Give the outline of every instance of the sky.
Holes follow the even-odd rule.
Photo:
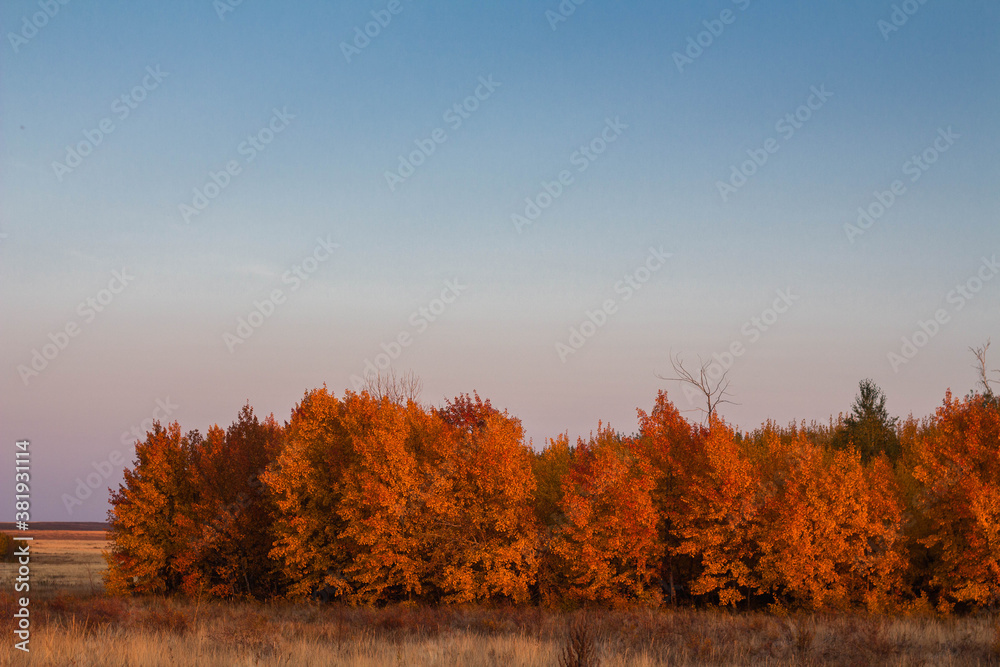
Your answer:
[[[700,405],[669,380],[672,356],[728,374],[732,404],[720,410],[729,423],[751,430],[765,420],[822,420],[848,409],[861,379],[872,378],[884,389],[893,415],[929,415],[950,389],[963,395],[976,385],[969,347],[1000,336],[999,226],[1000,6],[988,0],[812,3],[782,1],[469,3],[402,0],[348,3],[204,0],[163,3],[10,0],[0,12],[0,367],[0,439],[9,453],[20,438],[31,441],[32,521],[102,521],[135,439],[154,418],[200,429],[232,423],[244,402],[283,421],[308,389],[326,385],[339,395],[379,363],[423,378],[422,400],[433,405],[472,390],[519,417],[536,448],[559,433],[586,437],[601,420],[628,434],[662,388],[685,411]],[[12,473],[0,475],[2,498],[13,496]]]

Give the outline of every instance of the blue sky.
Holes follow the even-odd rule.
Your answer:
[[[953,296],[1000,248],[997,146],[1000,141],[1000,8],[989,2],[849,2],[816,6],[782,2],[583,3],[556,24],[559,2],[460,3],[401,0],[388,23],[347,61],[343,47],[391,4],[244,1],[221,18],[211,0],[162,4],[71,0],[34,33],[23,23],[42,10],[36,2],[8,1],[0,11],[5,39],[0,65],[0,292],[2,355],[0,438],[34,442],[36,519],[100,520],[107,508],[96,494],[67,511],[63,498],[116,450],[132,458],[120,435],[155,414],[158,399],[186,429],[230,423],[245,400],[283,420],[305,389],[326,384],[339,393],[399,334],[411,335],[392,367],[420,374],[428,403],[474,389],[519,416],[536,444],[563,431],[584,436],[601,419],[626,432],[635,429],[635,407],[649,408],[659,388],[669,389],[682,409],[693,407],[675,385],[663,381],[672,351],[694,361],[743,344],[729,371],[735,402],[722,415],[746,429],[765,420],[822,419],[848,408],[860,378],[873,377],[886,391],[894,414],[927,414],[949,388],[963,394],[975,384],[968,347],[1000,335],[1000,280],[986,280],[970,299]],[[898,180],[903,189],[884,213],[850,243],[845,228]],[[230,352],[224,337],[277,289],[282,302]],[[440,129],[445,139],[393,190],[384,176]],[[562,173],[571,179],[532,223],[517,229],[512,219]],[[615,310],[563,361],[556,349],[610,298]],[[71,172],[52,167],[107,119],[114,127]],[[24,372],[38,351],[73,323],[80,328],[36,375]],[[943,309],[945,320],[906,363],[890,363],[895,354]],[[652,247],[673,255],[627,296],[619,281],[645,267]],[[747,151],[768,157],[724,201],[718,186],[751,157]],[[228,184],[188,223],[181,214],[214,175]],[[775,124],[795,112],[809,116],[790,134]],[[784,313],[768,313],[781,289],[794,297]],[[689,39],[708,45],[679,69]],[[435,303],[450,280],[462,286],[450,303]],[[905,163],[927,151],[936,159],[924,170]],[[473,106],[455,127],[454,104]],[[88,317],[86,299],[109,300]],[[272,141],[250,152],[250,136]],[[578,151],[596,141],[592,160]],[[218,176],[233,161],[239,173]]]

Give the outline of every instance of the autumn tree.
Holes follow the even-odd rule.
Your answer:
[[[418,556],[421,538],[419,515],[423,509],[420,496],[418,459],[408,446],[409,430],[408,410],[420,411],[412,401],[406,407],[385,397],[378,399],[365,392],[358,394],[348,392],[343,399],[341,421],[346,433],[350,462],[344,471],[337,514],[344,524],[338,542],[350,559],[343,572],[352,585],[350,600],[371,604],[390,598],[406,598],[420,594],[424,564]]]
[[[419,524],[414,521],[417,487],[417,462],[406,446],[408,434],[408,408],[385,397],[349,392],[339,401],[325,387],[308,393],[293,413],[284,450],[263,477],[280,510],[276,525],[277,539],[270,554],[282,562],[284,575],[290,582],[289,595],[300,596],[321,592],[352,602],[373,603],[420,593]]]
[[[442,593],[444,602],[486,601],[502,599],[517,602],[526,602],[537,575],[537,523],[534,511],[535,480],[532,470],[532,451],[525,441],[521,421],[494,408],[476,394],[473,398],[466,394],[448,402],[434,414],[451,428],[454,436],[448,440],[454,446],[439,464],[443,466],[449,486],[443,487],[447,491],[428,498],[429,520],[437,537],[431,579]]]
[[[918,541],[926,548],[930,584],[942,610],[949,610],[955,605],[996,605],[1000,600],[1000,405],[989,397],[977,393],[960,400],[953,398],[949,391],[936,413],[936,428],[919,439],[916,445],[914,475],[921,485],[914,507],[927,528]]]
[[[547,445],[539,452],[533,453],[532,466],[536,486],[535,499],[535,514],[540,525],[550,527],[559,521],[563,492],[563,481],[568,473],[574,451],[569,442],[568,434],[562,434],[554,438],[548,439]]]
[[[557,559],[551,549],[554,538],[565,521],[562,511],[564,492],[563,484],[571,466],[574,449],[570,446],[568,434],[561,434],[555,439],[549,438],[545,447],[539,452],[532,453],[532,466],[536,487],[534,509],[539,528],[537,549],[538,571],[536,594],[539,600],[550,605],[556,603],[566,584]]]
[[[691,585],[692,594],[715,596],[722,605],[734,605],[759,589],[761,582],[759,563],[761,552],[758,542],[761,522],[762,498],[759,475],[753,463],[741,453],[733,429],[718,417],[712,416],[706,435],[696,441],[689,460],[685,461],[681,470],[683,507],[677,514],[673,528],[678,540],[673,553],[700,559],[701,571]]]
[[[661,551],[657,530],[657,518],[652,496],[655,483],[652,470],[641,449],[632,438],[622,436],[599,424],[597,434],[587,441],[579,440],[564,482],[560,509],[563,521],[550,547],[559,562],[567,587],[563,594],[570,600],[587,603],[625,604],[631,601],[657,602],[660,598],[657,580]]]
[[[276,562],[267,556],[273,544],[277,506],[259,476],[277,456],[283,443],[283,430],[271,416],[260,422],[248,403],[241,410],[236,421],[224,432],[217,426],[210,429],[201,445],[193,454],[192,477],[200,492],[190,519],[190,533],[194,536],[184,557],[187,561],[184,588],[187,593],[226,597],[266,598],[276,595],[280,587],[280,575]]]
[[[413,520],[419,512],[417,461],[406,445],[408,436],[408,409],[418,409],[411,401],[406,407],[385,397],[376,398],[367,393],[347,392],[341,401],[324,389],[310,391],[293,413],[285,449],[263,477],[281,510],[276,526],[278,537],[271,554],[283,562],[285,575],[292,583],[288,593],[297,597],[321,591],[351,602],[372,603],[419,594],[422,569],[419,553],[419,523]]]
[[[340,402],[323,389],[308,394],[289,423],[287,447],[263,477],[279,503],[278,538],[271,555],[283,561],[285,576],[291,581],[290,594],[300,596],[321,590],[349,601],[369,604],[404,599],[462,602],[502,599],[524,602],[534,581],[536,536],[530,450],[525,444],[520,422],[477,398],[461,397],[441,410],[428,412],[412,401],[401,402],[348,391]]]
[[[287,594],[292,597],[304,597],[320,590],[335,595],[348,595],[352,589],[345,569],[351,563],[339,538],[347,524],[338,512],[343,494],[343,478],[353,456],[347,431],[342,423],[342,403],[325,387],[307,392],[293,411],[287,428],[285,447],[262,476],[279,509],[275,527],[276,538],[269,555],[281,563],[283,575],[289,583]]]
[[[661,390],[657,396],[652,412],[648,414],[641,409],[637,410],[640,433],[640,443],[653,473],[655,484],[652,496],[658,519],[658,538],[664,549],[659,575],[665,593],[670,601],[676,602],[681,587],[689,584],[700,569],[700,557],[696,555],[684,555],[677,551],[680,541],[676,530],[682,515],[688,511],[684,496],[688,476],[695,473],[695,466],[704,460],[700,439],[704,435],[699,427],[691,425],[669,399],[667,393]]]
[[[105,577],[107,589],[114,594],[165,594],[179,591],[186,571],[183,558],[191,540],[191,521],[194,505],[198,497],[198,488],[190,473],[195,452],[202,442],[197,430],[183,436],[177,421],[164,428],[155,421],[144,442],[136,442],[133,469],[125,469],[123,482],[111,496],[111,508],[108,512],[110,549],[104,554],[108,567]]]
[[[816,610],[829,608],[844,609],[859,605],[873,611],[885,611],[898,600],[905,570],[902,507],[889,461],[882,455],[863,467],[860,452],[850,449],[827,455],[801,431],[786,445],[773,429],[766,432],[767,460],[761,467],[763,497],[758,542],[760,549],[760,592],[769,593],[775,600]]]

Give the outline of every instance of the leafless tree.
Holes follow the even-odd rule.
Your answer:
[[[991,384],[1000,384],[999,380],[991,380],[989,377],[990,372],[988,368],[987,359],[987,353],[992,341],[988,338],[986,343],[979,347],[970,347],[969,349],[976,358],[976,362],[973,366],[979,375],[979,383],[983,388],[985,395],[989,397],[993,395]],[[1000,371],[994,370],[993,373],[1000,374]]]
[[[363,391],[367,391],[369,395],[378,400],[387,398],[392,402],[404,405],[409,401],[418,402],[422,389],[422,381],[410,370],[398,377],[394,370],[390,368],[386,373],[380,372],[375,375],[366,374]]]
[[[706,407],[697,409],[705,413],[705,423],[709,423],[711,415],[715,413],[720,404],[736,404],[725,397],[732,395],[727,391],[730,383],[728,376],[728,369],[722,369],[721,374],[714,378],[710,372],[713,361],[703,361],[699,356],[699,368],[693,372],[686,368],[679,353],[670,355],[671,364],[674,372],[674,377],[656,376],[661,379],[678,382],[691,387],[704,398]]]

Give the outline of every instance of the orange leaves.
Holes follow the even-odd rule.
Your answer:
[[[304,596],[321,589],[330,589],[339,594],[346,594],[350,589],[343,572],[348,560],[337,539],[345,524],[336,512],[342,497],[343,476],[350,457],[348,436],[341,420],[341,403],[325,388],[309,391],[292,412],[284,448],[262,477],[277,505],[279,512],[275,525],[276,538],[269,555],[281,562],[283,572],[289,583],[287,591],[288,596]]]
[[[794,427],[784,431],[771,423],[749,436],[739,436],[726,424],[713,416],[707,431],[689,429],[662,393],[651,416],[639,411],[642,433],[659,475],[658,497],[665,543],[670,553],[696,560],[698,567],[688,583],[691,594],[716,596],[720,604],[735,604],[749,597],[762,596],[815,609],[861,605],[873,609],[885,607],[890,596],[898,594],[906,564],[902,554],[902,506],[890,468],[884,459],[875,459],[870,466],[863,466],[858,451],[830,452],[809,438],[805,430]]]
[[[579,441],[563,485],[563,496],[560,503],[564,523],[557,528],[551,548],[568,587],[559,594],[578,601],[620,604],[637,599],[659,599],[654,586],[660,555],[660,546],[657,534],[657,518],[651,495],[654,485],[652,470],[631,439],[619,436],[610,429],[599,427],[597,435],[588,442]]]
[[[105,555],[109,568],[105,580],[110,592],[119,594],[138,593],[170,593],[179,589],[183,572],[178,566],[178,557],[183,553],[187,540],[186,527],[190,525],[190,515],[196,489],[188,474],[193,447],[200,438],[196,432],[182,437],[178,423],[170,424],[165,430],[157,421],[144,441],[136,444],[136,467],[134,471],[125,470],[124,483],[111,496],[112,508],[108,513],[111,548]]]
[[[800,434],[790,443],[782,446],[776,438],[771,441],[772,474],[766,485],[770,491],[764,510],[760,542],[762,554],[760,568],[763,578],[761,590],[811,609],[865,607],[873,611],[884,610],[899,592],[905,565],[902,553],[901,502],[885,457],[875,459],[867,469],[861,463],[861,454],[856,451],[840,451],[829,454]]]
[[[673,550],[678,554],[701,558],[701,574],[691,584],[691,592],[696,595],[717,594],[720,604],[731,605],[743,600],[751,589],[759,588],[761,576],[755,562],[759,559],[759,550],[756,542],[760,519],[760,485],[753,466],[741,453],[731,428],[713,415],[710,420],[708,432],[695,440],[688,459],[676,461],[681,481],[681,507],[673,518],[673,530],[679,544]]]
[[[229,429],[210,428],[205,436],[158,424],[136,448],[136,464],[112,499],[108,589],[120,593],[156,594],[178,592],[224,597],[319,596],[363,605],[405,600],[439,603],[529,602],[623,605],[684,600],[725,605],[769,603],[818,610],[862,607],[875,612],[934,601],[940,610],[1000,603],[1000,403],[992,397],[947,398],[933,419],[899,423],[900,458],[894,463],[873,448],[865,453],[836,441],[836,427],[767,424],[752,433],[740,433],[713,415],[707,428],[689,424],[661,391],[650,414],[638,410],[640,435],[624,437],[599,423],[597,433],[573,446],[564,434],[536,454],[525,442],[521,421],[476,396],[461,395],[438,410],[349,392],[339,399],[324,388],[307,392],[283,428],[271,418],[259,422],[248,405]]]
[[[519,420],[489,408],[487,402],[487,409],[479,414],[473,427],[468,421],[460,422],[455,448],[446,464],[450,485],[445,498],[440,498],[429,518],[441,539],[436,545],[436,559],[441,561],[440,575],[432,577],[447,602],[461,602],[505,599],[517,602],[526,601],[536,575],[536,524],[533,508],[535,484],[531,466],[531,453],[524,442],[523,430]]]
[[[342,497],[335,511],[345,526],[337,538],[351,559],[343,571],[354,584],[351,599],[371,603],[383,599],[387,591],[394,589],[403,596],[420,593],[421,562],[415,558],[420,538],[410,513],[419,486],[418,461],[406,445],[409,427],[406,408],[387,399],[377,400],[364,393],[359,395],[348,393],[342,404],[342,424],[347,433],[351,464],[346,468],[341,488]]]
[[[942,406],[938,408],[936,428],[916,442],[913,476],[924,486],[917,492],[917,509],[927,521],[927,532],[919,540],[930,552],[931,583],[940,589],[944,609],[954,603],[993,604],[1000,602],[1000,404],[996,399],[975,395],[960,401],[953,398],[949,391]]]
[[[519,421],[479,401],[461,397],[445,411],[428,412],[412,402],[406,406],[350,392],[339,402],[323,390],[309,394],[293,415],[287,447],[264,478],[277,498],[282,515],[278,522],[279,539],[271,554],[284,561],[292,595],[304,595],[323,588],[352,602],[373,603],[389,600],[425,598],[455,602],[483,601],[501,598],[524,602],[535,576],[535,531],[531,461]]]

